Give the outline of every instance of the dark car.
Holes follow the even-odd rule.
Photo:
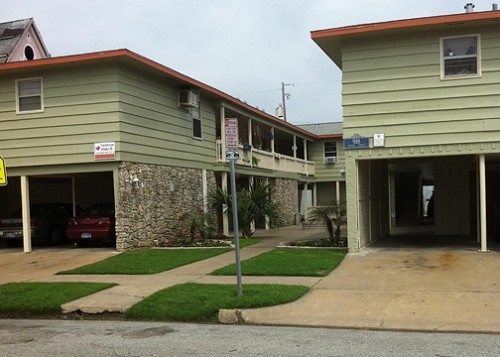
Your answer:
[[[66,228],[68,219],[73,216],[73,205],[69,203],[41,203],[30,205],[30,215],[31,237],[33,242],[44,242],[54,244],[63,242],[66,238]],[[2,239],[10,246],[19,245],[23,239],[22,209],[19,209],[12,214],[10,218],[6,218],[0,219],[0,239]],[[81,208],[76,205],[76,213],[81,212]]]
[[[115,230],[115,207],[114,203],[100,203],[91,206],[85,210],[79,215],[70,219],[68,222],[66,235],[68,240],[73,241],[79,246],[85,246],[92,242],[106,242],[108,243],[116,241]]]

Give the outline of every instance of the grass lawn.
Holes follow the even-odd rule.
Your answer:
[[[188,283],[178,285],[159,291],[135,305],[125,312],[125,317],[140,320],[183,321],[204,322],[218,322],[218,309],[249,308],[253,308],[283,304],[296,300],[305,294],[310,288],[303,286],[277,285],[259,285],[253,284],[243,285],[243,297],[238,298],[236,285],[202,284]]]
[[[242,275],[253,276],[325,276],[338,266],[345,256],[346,252],[342,250],[316,249],[306,249],[294,248],[292,249],[278,249],[262,254],[250,259],[241,261],[241,267]],[[236,275],[236,265],[232,264],[211,273],[211,275]]]
[[[131,275],[154,274],[169,270],[235,250],[231,248],[202,248],[198,249],[191,248],[189,249],[147,249],[125,252],[96,263],[84,266],[71,270],[60,272],[57,274],[116,274]],[[240,247],[246,246],[260,242],[258,239],[242,239],[240,242]]]
[[[124,313],[124,317],[139,320],[213,322],[217,322],[219,309],[236,309],[255,308],[283,304],[296,300],[309,291],[309,287],[272,284],[249,284],[243,286],[243,296],[238,298],[236,285],[187,283],[178,285],[159,291],[134,306]],[[12,283],[0,285],[0,317],[47,317],[60,315],[62,304],[113,286],[117,284],[72,282],[58,283]],[[63,273],[68,274],[151,274],[167,270],[234,250],[229,248],[217,249],[202,249],[146,249],[123,253],[94,264]],[[338,250],[299,249],[277,249],[242,262],[242,275],[293,276],[325,276],[339,264],[347,253]],[[235,268],[234,264],[212,273],[219,275],[235,275]],[[242,240],[242,246],[258,242],[258,240]]]
[[[49,315],[61,313],[61,305],[68,302],[94,293],[111,287],[117,284],[105,283],[59,282],[55,283],[21,282],[19,283],[11,283],[0,285],[0,315],[8,317],[13,316]]]

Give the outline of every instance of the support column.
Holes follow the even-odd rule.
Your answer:
[[[477,243],[481,243],[481,214],[480,209],[481,205],[480,194],[480,188],[479,167],[479,163],[477,160],[476,165],[476,183],[477,181],[476,188],[476,208],[477,206],[476,213],[476,239]]]
[[[24,253],[28,253],[32,252],[31,230],[30,217],[30,212],[29,189],[29,178],[26,176],[21,176],[21,194],[22,212],[23,234],[23,245]]]
[[[229,236],[229,220],[228,209],[227,205],[223,205],[222,209],[223,229],[223,233],[225,236]],[[222,179],[221,177],[222,184],[222,188],[223,192],[228,192],[228,176],[227,172],[222,172]]]
[[[487,219],[486,196],[486,185],[485,162],[485,156],[480,154],[479,159],[479,176],[480,198],[480,214],[481,236],[480,234],[481,242],[481,247],[480,252],[488,252],[487,247]]]
[[[72,196],[72,215],[75,216],[77,215],[76,208],[76,181],[74,176],[71,177]]]
[[[308,155],[307,144],[307,140],[303,138],[304,157],[305,165],[305,174],[308,175],[309,175],[309,166]]]
[[[248,136],[247,141],[253,148],[253,142],[252,138],[253,134],[252,129],[252,119],[249,118],[248,121]]]
[[[339,204],[340,202],[340,181],[336,181],[336,204]]]
[[[308,184],[306,181],[303,186],[303,190],[302,201],[304,212],[304,220],[306,221],[308,218],[308,206],[307,202],[308,192]]]
[[[220,108],[220,130],[221,130],[219,134],[223,150],[226,146],[225,139],[225,109],[222,105]],[[225,158],[224,151],[222,157]]]

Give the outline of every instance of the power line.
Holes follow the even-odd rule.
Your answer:
[[[243,96],[244,95],[248,95],[264,93],[277,92],[281,92],[281,88],[276,88],[272,89],[268,89],[257,91],[240,93],[239,97]],[[342,81],[338,80],[333,80],[329,81],[324,81],[304,82],[290,82],[296,85],[300,85],[305,84],[307,85],[312,84],[316,84],[335,83],[339,83]]]

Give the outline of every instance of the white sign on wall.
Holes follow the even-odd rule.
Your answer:
[[[376,147],[384,147],[385,145],[385,134],[374,134],[373,139],[373,146]]]
[[[115,142],[103,142],[99,143],[94,143],[94,160],[111,160],[115,159]]]

